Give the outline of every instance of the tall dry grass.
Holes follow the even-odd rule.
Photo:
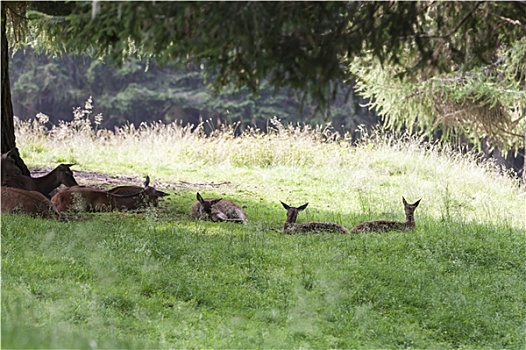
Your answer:
[[[348,135],[340,135],[328,126],[285,125],[275,118],[269,121],[268,133],[255,129],[248,129],[236,137],[236,126],[225,126],[206,135],[203,125],[193,126],[158,123],[124,126],[111,131],[98,128],[102,116],[91,116],[91,101],[83,108],[75,108],[73,120],[49,126],[43,114],[28,122],[16,119],[17,141],[23,156],[30,166],[44,166],[51,167],[60,162],[77,163],[77,169],[104,172],[109,174],[142,176],[149,173],[153,178],[173,182],[228,182],[238,189],[257,196],[256,191],[268,192],[270,202],[284,200],[289,202],[316,201],[320,206],[327,205],[342,215],[349,213],[369,217],[382,215],[398,219],[401,211],[400,199],[403,194],[409,200],[423,199],[419,214],[445,220],[500,223],[505,222],[524,228],[525,199],[519,179],[504,171],[491,161],[483,160],[474,153],[459,153],[446,145],[424,142],[416,136],[389,133],[383,130],[376,130],[368,134],[364,132],[361,139],[355,143]]]

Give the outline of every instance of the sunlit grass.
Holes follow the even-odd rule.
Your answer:
[[[343,215],[387,215],[399,219],[402,212],[401,195],[410,201],[423,198],[422,205],[416,215],[442,219],[484,223],[506,223],[524,229],[524,218],[517,214],[526,210],[524,191],[519,190],[519,180],[508,175],[491,162],[478,160],[474,154],[461,155],[439,145],[422,144],[418,139],[401,135],[396,136],[375,132],[354,145],[348,137],[341,137],[329,128],[319,128],[284,126],[274,119],[268,135],[252,129],[235,138],[235,127],[226,127],[209,135],[204,135],[202,127],[183,127],[179,125],[157,123],[136,128],[130,126],[119,129],[115,133],[104,130],[94,131],[88,119],[78,119],[69,123],[62,123],[48,131],[38,122],[17,122],[17,137],[23,157],[30,166],[54,166],[59,162],[78,163],[74,169],[96,171],[114,175],[129,175],[141,177],[148,173],[152,179],[172,182],[211,183],[229,182],[225,193],[234,191],[242,198],[246,196],[250,199],[264,193],[266,201],[312,202],[310,208],[329,208]]]
[[[154,182],[187,183],[185,189],[171,192],[164,208],[139,214],[121,213],[89,214],[68,223],[2,214],[2,346],[8,348],[476,348],[524,349],[524,321],[526,317],[526,261],[525,194],[518,181],[491,163],[479,161],[473,154],[461,155],[438,145],[423,144],[415,138],[376,132],[356,144],[326,128],[285,126],[274,120],[272,132],[265,135],[255,129],[235,137],[234,128],[227,127],[207,136],[200,129],[160,124],[121,128],[116,133],[96,130],[85,115],[48,131],[38,122],[17,122],[17,143],[28,166],[53,168],[59,162],[76,162],[74,169],[140,177],[148,173]],[[335,221],[349,228],[360,221],[383,218],[403,221],[402,195],[410,201],[423,199],[415,214],[418,229],[413,232],[355,235],[314,234],[280,235],[285,216],[280,200],[293,205],[310,204],[297,220]],[[197,222],[188,216],[197,191],[234,200],[246,208],[249,224]]]

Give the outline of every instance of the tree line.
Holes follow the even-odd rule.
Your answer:
[[[330,103],[329,109],[321,110],[312,103],[301,103],[297,95],[283,88],[276,91],[268,82],[263,84],[256,96],[246,88],[236,89],[226,87],[218,92],[213,90],[206,84],[203,69],[194,65],[179,66],[173,65],[160,66],[153,60],[141,61],[136,58],[129,58],[121,65],[117,67],[103,60],[84,55],[65,54],[55,57],[26,48],[12,53],[10,71],[14,114],[22,119],[33,118],[38,113],[45,113],[49,118],[49,122],[56,125],[60,119],[68,121],[73,118],[72,108],[82,105],[90,95],[93,101],[93,115],[102,113],[103,117],[100,127],[111,129],[117,126],[161,121],[166,123],[177,122],[183,125],[204,123],[205,128],[218,127],[222,124],[237,124],[240,132],[247,126],[265,130],[269,119],[276,117],[286,123],[322,124],[331,123],[334,129],[342,133],[355,131],[359,125],[372,126],[378,122],[376,115],[363,106],[367,102],[352,92],[347,96],[341,91],[335,100]]]

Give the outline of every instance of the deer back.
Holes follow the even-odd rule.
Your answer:
[[[29,191],[21,189],[8,187],[1,187],[1,194],[2,198],[1,203],[1,213],[18,213],[27,214],[35,217],[54,218],[59,218],[59,215],[50,200],[40,193],[35,191]]]
[[[170,194],[163,192],[156,189],[153,191],[148,191],[144,192],[145,189],[150,187],[149,186],[145,187],[135,186],[128,186],[118,186],[108,190],[108,193],[115,195],[126,196],[134,195],[138,195],[139,193],[143,192],[144,196],[144,204],[151,205],[157,207],[159,202],[159,198],[164,197]]]
[[[132,186],[125,185],[123,186],[118,186],[108,190],[107,192],[112,194],[121,195],[130,195],[137,194],[142,191],[145,187],[137,186]]]
[[[287,234],[314,232],[330,231],[335,232],[345,233],[346,234],[351,232],[348,229],[336,223],[326,222],[308,222],[306,223],[299,223],[289,224],[285,226],[283,232]]]
[[[14,188],[23,189],[29,191],[36,191],[40,193],[39,189],[30,176],[22,175],[15,175],[17,176],[12,176],[5,179],[2,183],[3,186]]]
[[[135,193],[122,194],[108,193],[113,199],[117,209],[122,210],[134,210],[151,204],[157,207],[160,190],[158,192],[155,188],[147,186],[140,191]]]
[[[216,203],[213,207],[213,212],[215,212],[215,215],[222,217],[221,221],[231,221],[240,222],[246,225],[247,219],[246,214],[242,208],[237,204],[229,200],[222,199],[222,200]]]
[[[415,230],[416,224],[414,218],[414,212],[420,203],[421,199],[412,204],[407,202],[403,196],[402,198],[404,207],[405,217],[405,222],[383,220],[379,220],[367,221],[356,225],[351,231],[352,233],[369,232],[379,232],[398,231]]]
[[[345,233],[349,233],[349,230],[342,226],[336,223],[326,222],[316,222],[296,223],[297,217],[300,211],[305,210],[309,203],[306,203],[298,207],[293,207],[281,201],[282,206],[287,210],[287,218],[283,228],[283,233],[289,234],[311,232],[329,231],[333,231]]]
[[[353,227],[351,231],[352,233],[367,232],[379,232],[398,231],[409,230],[414,228],[404,222],[393,221],[383,220],[375,220],[371,221],[367,221],[359,224]]]
[[[115,205],[110,195],[105,191],[87,187],[76,186],[63,189],[55,194],[51,199],[51,200],[58,212],[72,211],[73,212],[82,212],[111,211]]]
[[[62,190],[53,196],[52,201],[59,212],[64,211],[85,211],[100,212],[116,210],[134,210],[147,204],[149,198],[156,196],[154,188],[150,187],[145,188],[136,193],[124,195],[113,194],[103,190],[78,186],[80,187],[72,187]]]

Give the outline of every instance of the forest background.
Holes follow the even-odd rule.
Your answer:
[[[381,122],[375,112],[367,107],[367,101],[352,91],[340,91],[328,110],[321,110],[311,101],[301,102],[298,96],[284,88],[276,90],[267,83],[263,83],[259,96],[255,96],[246,89],[227,87],[216,93],[207,85],[204,71],[198,66],[188,64],[159,66],[154,60],[141,61],[136,58],[129,58],[119,67],[103,60],[79,55],[67,54],[56,57],[46,54],[39,54],[30,48],[11,53],[11,77],[14,114],[24,120],[31,119],[41,112],[49,118],[49,123],[57,125],[60,120],[69,121],[73,118],[72,109],[83,104],[91,95],[93,103],[93,115],[102,114],[99,127],[112,130],[116,127],[132,123],[136,128],[142,123],[161,122],[166,123],[177,122],[183,125],[204,123],[205,131],[225,125],[238,124],[238,133],[248,126],[265,131],[271,118],[278,118],[284,123],[319,125],[329,123],[339,133],[351,132],[358,138],[357,128],[361,125],[369,128]]]
[[[258,96],[252,95],[247,88],[239,89],[226,87],[217,93],[207,85],[204,71],[196,65],[157,65],[155,60],[143,61],[136,58],[129,58],[120,66],[84,55],[65,54],[58,56],[36,52],[29,47],[22,50],[12,51],[10,70],[14,115],[23,120],[33,119],[38,115],[44,114],[49,126],[58,125],[60,121],[71,121],[74,117],[73,109],[83,105],[89,98],[92,102],[92,115],[102,116],[93,122],[100,128],[110,129],[131,124],[138,128],[142,123],[163,122],[197,126],[202,124],[206,133],[226,125],[235,125],[238,134],[248,127],[266,131],[269,121],[274,117],[286,124],[328,125],[341,134],[349,133],[354,140],[358,140],[363,129],[367,130],[384,125],[383,119],[368,105],[369,99],[362,97],[354,90],[340,91],[327,109],[320,109],[311,101],[302,102],[296,94],[283,88],[276,90],[269,84],[263,83]],[[523,165],[524,150],[504,157],[498,150],[486,149],[481,152],[487,158],[492,157],[500,164],[519,174]],[[459,149],[470,150],[476,148],[463,138],[449,140]]]

